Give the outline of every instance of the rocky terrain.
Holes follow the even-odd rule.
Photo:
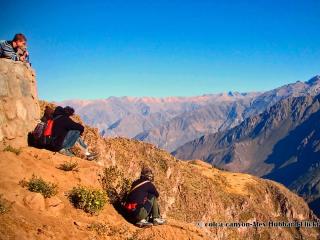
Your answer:
[[[232,129],[217,133],[203,136],[177,149],[174,153],[175,156],[182,159],[201,159],[214,165],[228,170],[248,173],[274,180],[278,182],[282,183],[302,196],[308,201],[316,213],[319,214],[320,182],[319,168],[320,134],[319,122],[320,118],[320,95],[314,96],[308,95],[299,97],[291,97],[280,101],[261,114],[248,118],[239,125]]]
[[[253,222],[284,221],[288,222],[309,220],[314,222],[319,220],[312,212],[304,200],[280,184],[269,180],[265,180],[251,175],[220,170],[200,161],[182,161],[150,144],[123,138],[101,138],[97,129],[86,126],[84,136],[85,141],[89,144],[91,150],[99,153],[98,161],[89,161],[81,159],[81,154],[77,153],[77,157],[72,158],[45,150],[28,147],[24,145],[12,147],[4,146],[0,152],[0,205],[0,239],[136,239],[140,240],[161,239],[318,239],[320,235],[319,228],[293,227],[197,227],[194,222]],[[162,214],[169,220],[166,225],[140,229],[129,223],[116,211],[112,204],[107,203],[101,212],[95,215],[91,215],[75,208],[68,199],[68,193],[74,186],[83,186],[102,189],[99,178],[106,167],[115,166],[129,179],[136,179],[143,165],[149,165],[155,172],[155,183],[159,190],[161,195],[159,200]],[[57,195],[45,198],[39,193],[31,192],[21,184],[21,180],[28,179],[33,175],[38,176],[57,185]],[[62,163],[71,160],[78,163],[78,170],[66,172],[57,167]],[[47,103],[41,102],[42,110]],[[76,115],[75,121],[82,121]]]

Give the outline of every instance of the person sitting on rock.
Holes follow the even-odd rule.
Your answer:
[[[141,172],[140,178],[132,183],[131,189],[127,197],[126,202],[124,206],[129,217],[137,226],[142,227],[146,227],[154,225],[160,225],[165,223],[165,220],[161,218],[160,213],[159,206],[157,200],[159,194],[156,188],[153,183],[154,177],[152,171],[149,167],[144,167]]]
[[[64,108],[58,105],[54,111],[53,116],[54,124],[53,122],[52,133],[53,142],[52,145],[52,150],[56,151],[60,153],[71,157],[75,156],[71,149],[77,142],[85,153],[87,160],[94,160],[98,155],[88,152],[88,146],[84,142],[81,136],[84,131],[84,127],[79,123],[74,122],[70,117],[74,114],[74,109],[68,106]]]
[[[29,54],[27,50],[26,49],[26,44],[27,40],[25,36],[21,33],[17,33],[11,41],[3,40],[0,41],[0,58],[5,58],[10,59],[16,61],[29,62],[28,58]]]

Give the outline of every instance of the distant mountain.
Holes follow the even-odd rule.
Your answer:
[[[242,122],[246,118],[260,113],[280,100],[292,96],[299,96],[309,94],[315,94],[320,91],[320,77],[318,75],[306,82],[298,82],[291,84],[285,85],[262,94],[251,95],[244,98],[239,98],[235,101],[222,103],[212,102],[204,106],[189,112],[185,112],[173,118],[161,125],[139,134],[134,138],[152,143],[167,150],[172,151],[187,142],[208,133],[212,133],[225,130],[235,126]]]
[[[260,113],[280,100],[292,96],[298,96],[319,93],[320,77],[317,76],[306,82],[297,82],[290,84],[262,93],[248,93],[230,92],[218,94],[211,94],[194,97],[174,97],[160,98],[144,97],[140,98],[132,97],[111,97],[106,99],[94,100],[74,100],[62,102],[61,105],[70,105],[74,107],[78,113],[86,123],[98,128],[103,136],[120,136],[149,142],[169,151],[173,151],[184,144],[197,138],[205,134],[226,130],[239,124],[246,118]]]
[[[139,134],[149,131],[149,130],[160,126],[166,123],[180,114],[192,112],[202,107],[213,103],[218,104],[231,103],[243,99],[248,99],[258,95],[260,93],[248,93],[228,92],[230,93],[214,94],[192,97],[175,97],[159,98],[143,97],[139,98],[133,97],[111,97],[106,99],[94,100],[71,100],[62,102],[58,104],[73,106],[78,114],[84,119],[85,123],[99,128],[101,132],[105,136],[119,136],[132,138]],[[194,136],[192,139],[196,138],[198,136]]]
[[[150,129],[135,136],[135,139],[155,144],[159,147],[171,151],[184,144],[196,138],[201,136],[205,133],[213,133],[239,124],[243,119],[242,115],[245,109],[249,107],[254,97],[248,97],[237,101],[225,102],[213,102],[192,111],[185,112],[179,115],[156,127]]]
[[[297,97],[289,97],[280,101],[262,113],[248,118],[239,125],[231,129],[213,134],[205,135],[177,149],[173,154],[180,159],[200,159],[222,168],[234,171],[249,173],[277,181],[282,183],[302,196],[308,201],[317,214],[320,214],[319,210],[320,192],[320,94],[316,96],[309,94],[308,95]],[[315,84],[312,80],[310,84]]]

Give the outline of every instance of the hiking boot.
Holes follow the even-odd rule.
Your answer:
[[[142,220],[136,223],[137,226],[142,228],[145,227],[149,227],[153,226],[153,224],[149,222],[145,219]]]
[[[75,156],[70,150],[66,149],[62,149],[58,152],[61,154],[71,157],[75,157]]]
[[[98,157],[98,153],[88,153],[90,154],[86,155],[86,159],[89,161],[96,160]]]
[[[153,220],[153,224],[156,225],[161,225],[165,223],[167,221],[165,219],[161,218],[154,218]]]

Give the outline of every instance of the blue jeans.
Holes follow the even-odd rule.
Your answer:
[[[69,130],[65,138],[64,139],[62,146],[63,149],[67,149],[67,150],[71,148],[77,143],[79,143],[82,148],[87,149],[87,145],[84,142],[80,136],[80,131],[76,130]]]

